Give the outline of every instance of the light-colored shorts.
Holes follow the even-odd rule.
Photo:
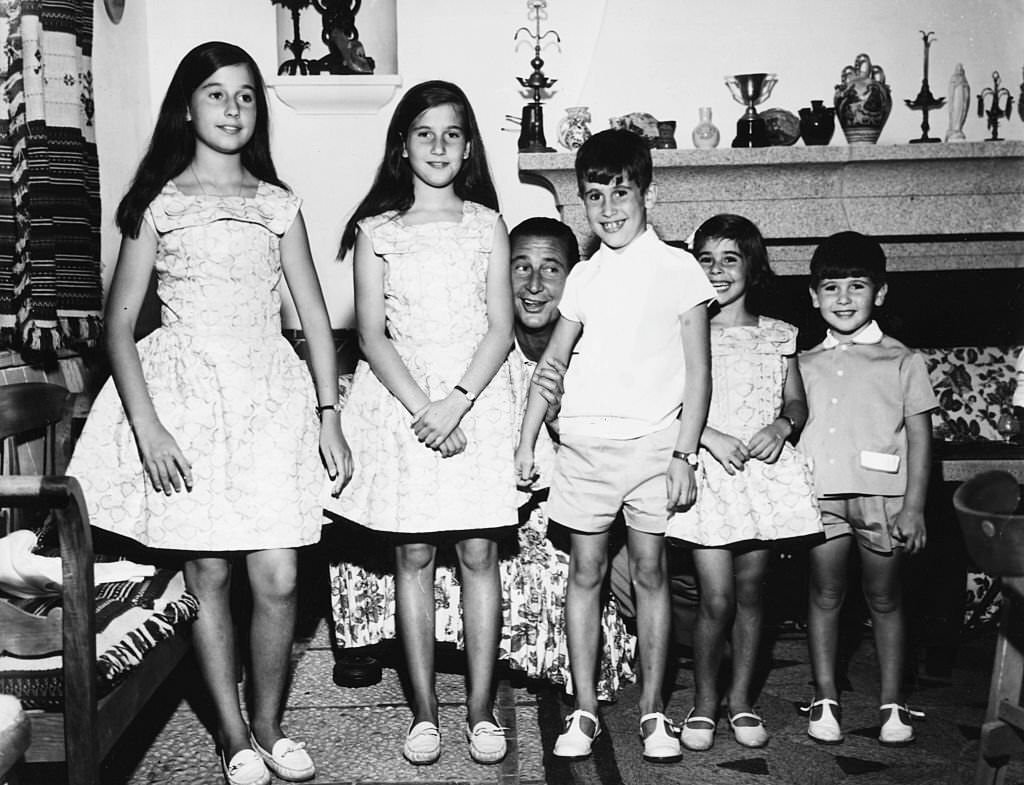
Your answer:
[[[547,509],[549,519],[571,529],[586,533],[603,533],[608,531],[620,509],[629,528],[646,533],[664,534],[668,519],[666,473],[678,433],[678,423],[652,434],[632,439],[607,439],[596,437],[566,436],[557,452]]]
[[[904,496],[857,495],[848,497],[829,497],[819,498],[824,533],[827,540],[852,533],[862,546],[879,553],[890,553],[897,547],[902,547],[891,537],[891,525],[895,515],[903,508]]]

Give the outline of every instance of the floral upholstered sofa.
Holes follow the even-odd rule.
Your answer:
[[[964,346],[960,347],[917,349],[925,358],[933,388],[939,399],[940,408],[933,417],[933,435],[935,439],[950,442],[996,441],[1003,439],[997,428],[999,418],[1012,410],[1012,397],[1016,386],[1015,363],[1021,347]]]

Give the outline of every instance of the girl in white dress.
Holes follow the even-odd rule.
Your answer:
[[[708,419],[700,441],[697,500],[692,507],[671,517],[665,534],[692,547],[700,589],[700,603],[694,637],[695,663],[695,705],[682,725],[681,742],[690,750],[705,750],[713,744],[719,701],[717,683],[726,637],[731,631],[732,671],[727,697],[729,723],[738,744],[760,748],[769,740],[761,717],[752,711],[751,687],[761,631],[763,584],[774,540],[822,532],[809,464],[789,441],[807,419],[807,405],[796,358],[796,327],[761,314],[754,300],[772,274],[762,236],[755,225],[741,216],[722,214],[705,221],[694,235],[693,251],[718,295],[710,320],[712,393]]]
[[[228,785],[266,785],[272,772],[290,782],[312,778],[316,768],[301,744],[286,737],[280,724],[296,614],[297,547],[318,542],[323,518],[318,497],[326,474],[337,492],[352,474],[351,456],[341,430],[333,339],[297,199],[279,180],[269,152],[268,115],[263,79],[250,55],[232,44],[208,41],[184,56],[169,84],[149,147],[116,216],[123,238],[105,314],[106,345],[113,377],[98,395],[67,472],[81,480],[94,524],[152,547],[185,551],[185,579],[201,606],[192,631],[199,663],[213,701],[216,739]],[[229,600],[232,568],[237,556],[244,557],[252,593],[250,726],[243,720],[236,681],[234,625]],[[293,296],[309,347],[310,374],[281,333],[279,284],[283,275]],[[155,268],[162,326],[135,344],[135,324]]]
[[[519,522],[512,461],[515,412],[507,356],[512,345],[513,314],[507,237],[474,114],[463,91],[449,82],[433,81],[413,86],[400,101],[388,127],[384,157],[372,187],[348,223],[342,239],[341,254],[354,247],[355,318],[365,360],[358,364],[342,417],[358,468],[344,493],[325,496],[325,509],[371,529],[389,533],[395,546],[397,623],[410,675],[413,719],[402,749],[409,762],[428,765],[439,758],[441,747],[434,668],[435,623],[434,576],[436,550],[440,542],[454,542],[460,573],[468,671],[466,727],[472,758],[480,763],[496,763],[506,755],[506,739],[493,714],[492,681],[498,653],[501,597],[496,536]]]

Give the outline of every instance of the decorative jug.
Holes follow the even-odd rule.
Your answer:
[[[691,136],[692,142],[695,148],[700,149],[711,149],[718,146],[720,139],[720,134],[719,130],[712,122],[712,111],[711,107],[699,107],[699,124],[693,128]]]
[[[836,116],[849,144],[875,144],[886,122],[892,107],[891,93],[882,68],[872,64],[869,55],[862,53],[857,56],[853,65],[846,66],[842,71],[841,83],[835,87],[834,103]]]
[[[559,122],[557,133],[559,143],[568,150],[575,151],[592,135],[588,124],[592,119],[587,106],[567,107],[565,116]]]
[[[835,128],[835,109],[831,107],[824,107],[824,100],[811,100],[811,107],[804,107],[799,110],[801,135],[806,145],[828,145],[833,135]]]

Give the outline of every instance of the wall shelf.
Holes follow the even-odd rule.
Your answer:
[[[911,145],[795,146],[752,149],[652,150],[657,199],[651,214],[652,223],[664,240],[683,240],[705,219],[721,211],[744,215],[757,223],[772,246],[773,267],[780,273],[803,274],[815,244],[834,232],[852,229],[877,236],[883,241],[893,270],[979,269],[1024,268],[1024,141],[1004,141]],[[552,190],[562,218],[576,231],[585,249],[592,241],[577,192],[573,153],[520,153],[519,170],[524,182],[539,182]]]
[[[393,74],[377,75],[313,75],[277,76],[267,80],[268,87],[283,103],[298,113],[306,115],[372,115],[380,111],[393,97],[402,83],[401,75]]]

